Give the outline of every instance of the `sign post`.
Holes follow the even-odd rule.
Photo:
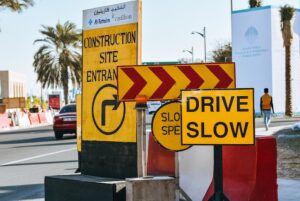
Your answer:
[[[147,176],[147,157],[146,151],[147,153],[146,142],[146,114],[147,104],[147,100],[145,97],[141,96],[136,98],[136,102],[136,106],[135,106],[137,118],[137,155],[138,173],[138,177],[143,177]]]
[[[210,201],[229,201],[229,199],[228,199],[223,191],[223,168],[222,161],[223,163],[222,156],[222,145],[215,145],[214,148],[214,171],[213,169],[214,175],[214,189],[215,191],[213,195],[209,200]]]
[[[212,201],[225,201],[229,200],[223,191],[223,178],[222,155],[222,145],[253,145],[255,141],[254,101],[254,89],[213,89],[211,90],[197,90],[191,91],[183,90],[181,99],[182,101],[182,144],[191,145],[214,145],[214,186],[215,192],[209,200]]]

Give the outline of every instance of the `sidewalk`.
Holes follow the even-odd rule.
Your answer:
[[[17,126],[13,127],[5,128],[0,129],[0,134],[3,133],[5,133],[13,131],[20,131],[29,129],[42,127],[54,125],[51,123],[42,123],[44,124],[32,125],[31,125],[27,127],[21,127]]]
[[[286,179],[279,178],[277,181],[278,185],[278,200],[281,201],[299,201],[300,199],[300,190],[299,192],[300,186],[300,180],[296,180]]]

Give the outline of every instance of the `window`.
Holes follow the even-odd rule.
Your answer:
[[[76,105],[74,104],[70,104],[72,105],[67,105],[62,108],[59,113],[62,114],[63,113],[76,112]]]

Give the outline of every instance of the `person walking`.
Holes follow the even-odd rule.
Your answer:
[[[264,95],[261,96],[260,103],[261,114],[262,114],[264,119],[264,123],[266,130],[268,130],[269,125],[271,121],[271,108],[273,112],[274,115],[274,113],[273,100],[271,95],[269,95],[269,90],[270,89],[266,88],[264,90]]]

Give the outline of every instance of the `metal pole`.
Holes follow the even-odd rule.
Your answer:
[[[143,177],[147,176],[147,173],[146,154],[146,114],[147,104],[141,103],[136,103],[136,109],[137,127],[137,165],[138,177]]]
[[[229,200],[226,196],[223,191],[223,174],[222,155],[222,145],[215,145],[214,148],[214,171],[213,169],[214,175],[214,191],[215,191],[213,195],[209,200],[210,201],[229,201]]]
[[[205,59],[204,60],[206,64],[206,29],[204,26],[203,30],[203,34],[204,38],[203,36],[204,40],[204,51]]]
[[[192,64],[194,61],[194,48],[192,46],[191,50],[192,58]]]
[[[180,189],[179,185],[180,187],[179,182],[179,167],[178,154],[179,153],[175,152],[175,171],[176,187],[176,201],[179,201],[180,199],[180,192],[179,187]]]

